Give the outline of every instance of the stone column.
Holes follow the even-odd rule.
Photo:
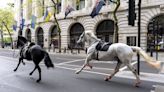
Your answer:
[[[15,14],[15,19],[17,22],[17,26],[20,27],[21,15],[21,4],[20,0],[16,0],[15,3],[15,8],[14,6],[15,10],[16,13]],[[20,29],[21,28],[17,28],[17,31],[16,36],[17,36]]]
[[[92,0],[91,5],[91,7],[94,7],[96,3],[96,0]]]
[[[55,10],[53,6],[54,6],[53,2],[50,0],[48,2],[48,7],[49,5],[48,9],[53,15],[55,11]],[[55,0],[53,1],[57,2]]]
[[[16,17],[18,25],[19,26],[21,18],[21,4],[20,0],[17,0],[16,4],[15,2],[16,6],[15,4],[16,8],[16,13],[17,11],[16,16]]]
[[[76,0],[68,0],[68,5],[72,6],[75,10],[76,8]]]
[[[42,4],[42,0],[34,0],[34,5],[35,9],[34,7],[35,11],[35,16],[38,18],[42,16],[42,6],[43,8]]]
[[[36,2],[36,0],[32,0],[32,15],[36,15],[35,16],[37,15],[35,11],[37,11]]]
[[[26,22],[28,19],[28,0],[24,0],[23,3],[23,17],[25,20]]]
[[[87,9],[92,6],[92,1],[90,0],[85,0],[85,9]]]
[[[61,3],[61,11],[62,13],[66,11],[65,10],[67,6],[67,0],[62,0]]]

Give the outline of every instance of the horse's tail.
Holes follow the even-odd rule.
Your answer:
[[[48,69],[50,67],[54,68],[54,65],[51,60],[48,53],[45,51],[44,52],[44,62]]]
[[[139,47],[133,46],[131,46],[132,50],[136,52],[140,55],[143,56],[143,57],[147,63],[156,68],[159,69],[161,68],[161,61],[158,61],[149,56],[146,52]]]

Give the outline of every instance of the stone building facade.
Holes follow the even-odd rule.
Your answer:
[[[80,4],[78,5],[77,6],[76,0],[58,0],[61,1],[61,5],[59,9],[59,11],[56,15],[61,29],[61,44],[62,48],[76,48],[76,41],[81,33],[84,31],[91,31],[95,33],[98,37],[105,41],[112,42],[112,39],[114,30],[113,11],[116,5],[112,3],[108,0],[104,0],[107,4],[101,8],[100,14],[93,18],[89,17],[95,4],[96,0],[80,0]],[[49,22],[45,22],[43,18],[46,8],[48,8],[52,15],[55,11],[53,7],[52,8],[53,3],[49,0],[32,0],[32,2],[29,2],[29,0],[16,0],[15,5],[15,12],[16,10],[15,16],[15,20],[17,20],[17,23],[18,27],[16,33],[15,31],[14,39],[15,37],[16,39],[17,35],[22,35],[26,37],[30,40],[35,42],[43,46],[43,47],[48,48],[52,42],[56,47],[58,47],[58,34],[54,20],[53,16],[51,17]],[[164,0],[142,0],[141,21],[141,47],[145,49],[145,50],[149,48],[151,46],[149,46],[153,39],[151,39],[150,35],[154,35],[154,34],[151,27],[152,21],[156,21],[157,22],[153,22],[155,27],[157,30],[159,35],[157,36],[159,37],[158,42],[160,42],[164,41],[164,32],[158,31],[159,30],[160,30],[164,31],[163,26],[164,28],[164,13]],[[128,25],[128,0],[121,0],[121,5],[117,13],[119,30],[119,42],[128,44],[129,45],[137,45],[138,32],[137,27],[137,22],[138,16],[135,22],[135,26],[133,27]],[[73,11],[68,15],[66,19],[64,19],[65,14],[65,10],[68,5],[72,6],[75,10],[76,11]],[[34,15],[37,17],[36,23],[36,27],[35,28],[31,28],[31,16]],[[22,15],[25,20],[25,25],[23,29],[24,30],[20,30],[19,24],[22,17]],[[134,0],[136,1],[136,13],[138,13],[137,9],[138,0]],[[163,49],[163,45],[161,45],[160,49]],[[158,28],[156,28],[156,25],[158,25]],[[45,7],[41,7],[41,5],[43,6]]]

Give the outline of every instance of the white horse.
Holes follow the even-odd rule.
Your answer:
[[[116,67],[114,71],[111,75],[106,77],[105,80],[106,81],[107,81],[113,77],[119,70],[119,69],[122,64],[126,65],[135,76],[136,77],[136,81],[135,86],[138,86],[140,82],[140,80],[139,76],[136,71],[136,70],[131,64],[132,59],[134,51],[135,52],[136,52],[140,55],[142,55],[144,59],[145,59],[147,63],[154,67],[158,69],[161,67],[161,62],[155,60],[149,56],[140,48],[136,46],[129,46],[123,43],[114,43],[109,46],[109,44],[107,49],[104,53],[103,51],[104,54],[99,55],[97,54],[98,50],[96,49],[100,42],[102,42],[101,40],[97,38],[93,32],[89,32],[83,32],[80,37],[77,43],[86,42],[89,44],[89,47],[87,51],[87,56],[85,62],[81,68],[81,69],[76,71],[76,74],[78,74],[87,66],[89,66],[91,69],[92,67],[89,63],[92,59],[96,59],[96,57],[101,57],[97,59],[99,60],[108,61],[116,60],[118,61]]]

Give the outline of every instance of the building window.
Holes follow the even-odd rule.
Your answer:
[[[77,0],[76,3],[76,9],[79,10],[85,8],[85,0]]]
[[[98,26],[97,25],[96,33],[97,37],[106,42],[108,42],[112,43],[113,41],[114,25],[114,21],[110,20],[105,20],[101,22],[100,22]]]
[[[84,31],[84,27],[79,23],[77,23],[73,25],[70,30],[70,45],[69,43],[68,48],[73,49],[83,49],[84,45],[84,43],[83,43],[79,45],[76,44],[78,43],[76,43],[80,36]]]
[[[136,46],[136,36],[128,36],[127,39],[127,45],[132,46]]]

